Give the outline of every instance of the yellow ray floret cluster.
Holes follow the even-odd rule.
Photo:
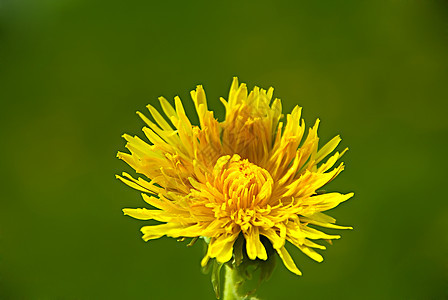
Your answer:
[[[174,108],[165,98],[159,98],[165,117],[149,104],[148,108],[154,122],[138,111],[138,114],[148,126],[142,129],[149,143],[136,136],[124,135],[130,154],[119,152],[118,157],[130,165],[136,172],[145,176],[149,181],[142,178],[135,179],[126,173],[117,177],[126,184],[142,192],[143,200],[153,208],[124,209],[125,214],[138,219],[160,221],[164,224],[142,227],[143,239],[147,241],[165,236],[176,238],[183,237],[209,237],[208,250],[201,264],[205,265],[211,257],[222,263],[232,260],[233,246],[240,233],[245,237],[247,256],[252,260],[258,259],[267,260],[267,252],[260,239],[262,235],[269,240],[289,270],[297,274],[301,274],[285,247],[285,241],[289,242],[313,259],[320,262],[324,258],[313,249],[326,249],[312,240],[327,240],[338,239],[340,235],[329,235],[309,226],[310,224],[328,228],[344,229],[351,228],[335,225],[335,219],[323,213],[350,198],[354,194],[326,193],[316,193],[320,188],[333,179],[343,170],[343,163],[333,167],[346,150],[338,152],[327,158],[335,149],[341,140],[338,135],[319,150],[317,132],[319,121],[305,134],[305,125],[301,117],[301,108],[297,106],[286,117],[286,123],[280,122],[282,109],[279,98],[272,101],[273,89],[265,90],[256,87],[248,94],[247,87],[234,78],[227,101],[221,98],[226,110],[226,116],[224,122],[219,122],[208,109],[205,93],[201,85],[191,94],[199,119],[199,126],[192,125],[185,113],[181,100],[176,96]]]

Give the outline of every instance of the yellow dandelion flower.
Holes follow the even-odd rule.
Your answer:
[[[250,260],[265,260],[269,257],[261,236],[268,239],[286,267],[295,274],[301,274],[285,247],[287,241],[318,262],[323,260],[322,256],[313,249],[325,249],[325,247],[312,241],[339,239],[340,235],[329,235],[308,225],[339,229],[351,228],[335,225],[335,219],[323,213],[350,198],[354,194],[326,193],[317,193],[320,188],[335,178],[344,168],[343,163],[333,167],[347,149],[340,153],[336,152],[327,159],[341,141],[338,135],[318,150],[318,119],[306,134],[305,122],[301,118],[301,108],[296,106],[283,123],[281,102],[278,98],[272,101],[273,89],[265,90],[256,87],[248,94],[247,87],[234,78],[227,101],[221,98],[226,110],[225,121],[219,122],[208,109],[204,89],[200,85],[191,94],[199,119],[199,126],[192,125],[185,112],[180,98],[176,96],[174,108],[164,97],[159,98],[165,118],[153,106],[147,105],[153,121],[138,111],[138,114],[148,126],[142,129],[149,143],[136,136],[124,135],[130,154],[119,152],[117,156],[150,181],[141,177],[137,179],[126,173],[116,177],[130,186],[142,192],[143,200],[153,208],[128,208],[123,210],[126,215],[142,220],[157,220],[163,224],[142,227],[143,239],[147,241],[165,236],[176,238],[192,237],[205,237],[208,241],[208,250],[202,261],[204,267],[212,257],[220,263],[228,262],[233,258],[235,240],[240,236],[244,237],[247,256]]]

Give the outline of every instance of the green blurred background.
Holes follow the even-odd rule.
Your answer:
[[[439,299],[448,297],[448,207],[445,192],[447,161],[445,156],[448,136],[448,5],[446,1],[280,1],[156,1],[116,1],[58,0],[24,1],[0,0],[0,126],[1,130],[0,299],[214,299],[209,276],[201,274],[199,263],[204,251],[200,245],[190,248],[167,237],[147,243],[142,241],[139,228],[146,223],[123,216],[121,208],[143,206],[140,195],[115,179],[113,175],[131,169],[115,157],[117,150],[124,150],[123,133],[140,134],[143,124],[134,113],[163,95],[169,99],[181,95],[192,119],[196,120],[188,94],[198,84],[204,84],[211,107],[221,119],[224,112],[218,98],[227,95],[233,75],[250,86],[275,87],[275,95],[283,100],[285,114],[298,104],[304,107],[304,118],[310,126],[318,116],[322,120],[320,132],[323,142],[339,133],[350,150],[344,158],[347,168],[327,189],[356,193],[355,197],[332,212],[340,224],[355,226],[324,252],[325,261],[319,265],[294,250],[294,256],[304,275],[298,278],[279,263],[273,277],[258,290],[261,299]]]

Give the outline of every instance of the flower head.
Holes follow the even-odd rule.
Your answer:
[[[143,200],[153,208],[123,209],[125,214],[138,219],[159,221],[163,224],[142,227],[144,241],[166,236],[177,238],[189,237],[193,238],[204,237],[209,240],[207,253],[202,261],[203,267],[213,257],[220,263],[230,262],[234,254],[234,245],[239,235],[244,237],[247,256],[250,260],[266,260],[268,256],[262,235],[268,240],[288,269],[296,274],[301,274],[285,247],[285,243],[289,242],[316,261],[322,261],[322,256],[313,249],[326,249],[312,240],[324,240],[339,239],[340,235],[329,235],[309,225],[339,229],[351,228],[335,225],[335,219],[323,213],[350,198],[354,194],[326,193],[317,192],[321,187],[335,178],[344,168],[343,163],[333,167],[347,149],[330,155],[338,145],[341,139],[338,135],[318,150],[318,119],[305,135],[305,125],[301,117],[301,108],[297,106],[286,117],[286,123],[280,122],[282,115],[281,101],[277,99],[271,101],[274,89],[264,90],[256,87],[248,94],[246,86],[234,78],[228,100],[221,99],[227,111],[224,122],[219,122],[208,109],[205,93],[201,85],[191,94],[199,119],[199,126],[192,125],[185,113],[181,100],[176,96],[174,108],[165,98],[158,98],[166,119],[153,106],[147,105],[153,121],[138,111],[138,114],[148,126],[142,129],[149,142],[124,134],[130,154],[119,152],[118,157],[126,162],[138,173],[144,176],[137,179],[126,173],[116,177],[126,184],[142,192]]]

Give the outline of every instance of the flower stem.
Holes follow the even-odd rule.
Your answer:
[[[239,296],[237,292],[237,278],[238,276],[236,270],[226,265],[225,266],[225,278],[223,296],[223,300],[239,300],[243,298]]]

